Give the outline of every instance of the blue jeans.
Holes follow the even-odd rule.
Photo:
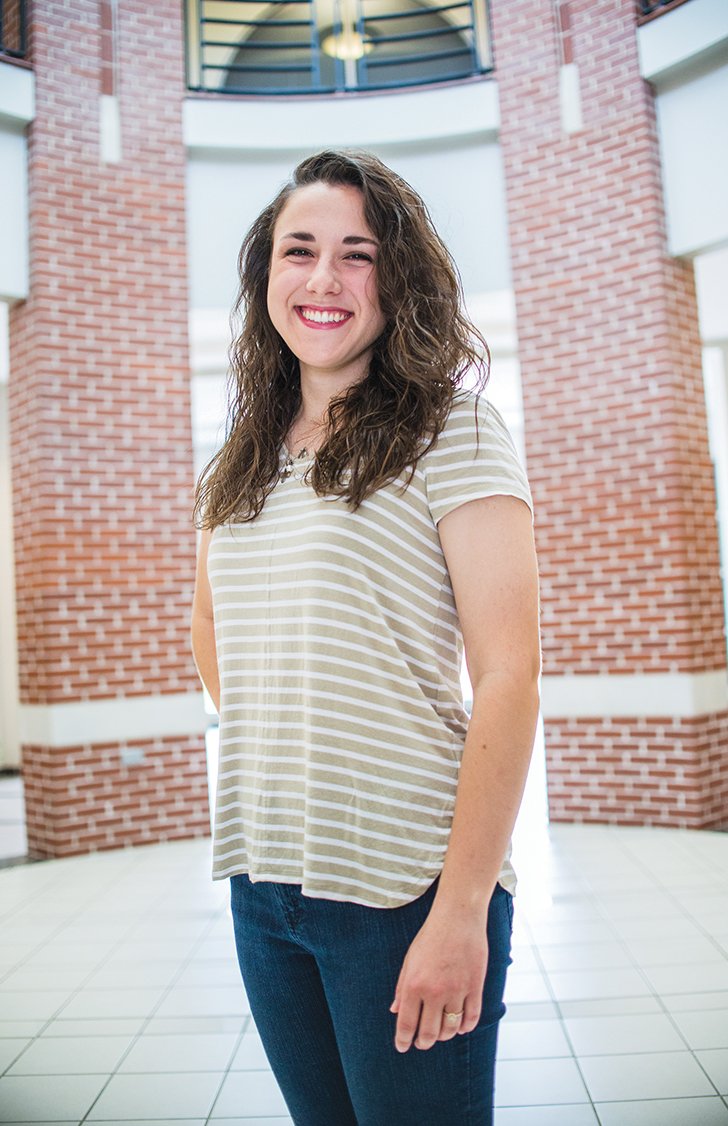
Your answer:
[[[513,914],[512,895],[497,884],[490,901],[487,923],[489,954],[480,1021],[474,1030],[423,1050],[413,1047],[401,1054],[394,1047],[396,1015],[389,1012],[400,970],[410,944],[427,917],[437,889],[437,879],[423,895],[402,907],[387,909],[303,896],[298,884],[251,882],[247,875],[231,876],[231,904],[239,964],[253,1017],[272,1068],[296,1126],[491,1126],[498,1023],[505,1011],[503,996],[510,957]]]

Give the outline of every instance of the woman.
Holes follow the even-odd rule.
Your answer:
[[[346,150],[306,158],[248,232],[239,256],[241,331],[232,350],[233,392],[227,440],[200,476],[195,507],[202,529],[191,633],[199,673],[221,715],[213,878],[229,878],[237,952],[251,1012],[296,1126],[482,1126],[491,1122],[496,1041],[510,948],[514,879],[509,841],[526,778],[538,711],[539,646],[537,576],[529,487],[505,425],[493,406],[461,385],[467,372],[480,393],[487,377],[484,342],[462,314],[458,274],[417,193],[371,154]],[[472,719],[463,711],[460,670],[463,641],[473,692]]]

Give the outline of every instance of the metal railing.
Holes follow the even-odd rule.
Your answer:
[[[451,0],[441,3],[422,0],[204,0],[191,0],[187,7],[188,87],[193,90],[216,93],[273,95],[318,94],[405,87],[460,79],[487,72],[492,68],[486,0]]]
[[[27,43],[26,16],[26,6],[24,0],[0,0],[0,57],[7,56],[14,58],[24,58],[26,54]]]
[[[687,0],[638,0],[638,22],[642,22],[648,17],[653,17],[678,7],[687,2]]]

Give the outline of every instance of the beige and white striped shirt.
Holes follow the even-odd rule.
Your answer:
[[[213,880],[247,872],[251,880],[300,884],[305,895],[381,907],[400,907],[424,893],[442,868],[450,830],[459,768],[468,722],[461,691],[462,636],[436,524],[445,514],[469,500],[500,493],[520,497],[533,509],[528,482],[502,417],[482,395],[477,405],[479,446],[476,452],[475,395],[461,392],[436,445],[419,460],[413,480],[403,493],[408,473],[375,492],[353,513],[342,498],[317,496],[300,471],[278,482],[255,521],[216,527],[211,537],[208,558],[221,686],[220,749],[214,840]],[[509,891],[516,889],[509,847],[498,879]]]

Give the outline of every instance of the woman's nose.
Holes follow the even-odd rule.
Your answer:
[[[312,293],[327,292],[337,292],[341,289],[336,269],[333,263],[321,256],[315,263],[306,284],[307,290]]]

